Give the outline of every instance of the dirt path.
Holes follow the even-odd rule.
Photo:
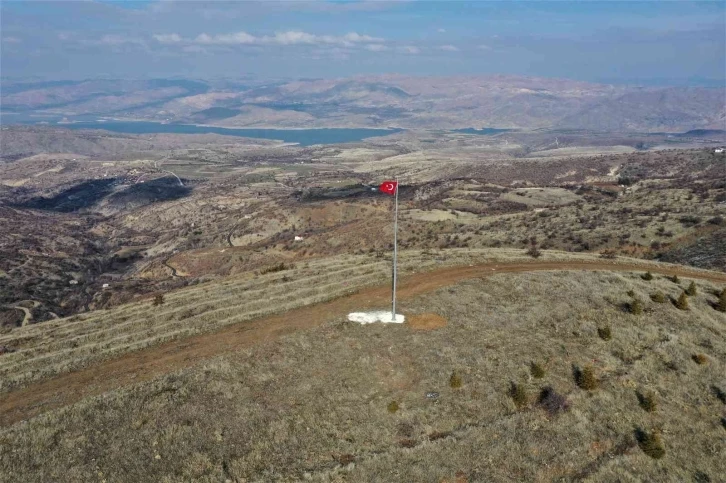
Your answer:
[[[327,302],[299,308],[280,314],[226,326],[218,331],[177,340],[123,355],[74,372],[66,373],[45,381],[40,381],[1,395],[0,408],[0,426],[6,426],[56,408],[74,403],[84,398],[157,377],[198,363],[206,359],[260,343],[271,341],[297,330],[314,327],[334,318],[340,318],[352,311],[387,305],[390,295],[390,285],[362,289],[354,294]],[[627,271],[643,272],[648,269],[655,273],[707,280],[718,283],[726,283],[726,274],[715,272],[698,272],[683,268],[645,266],[640,264],[599,261],[579,261],[563,262],[531,261],[520,263],[491,263],[472,266],[459,266],[418,273],[402,278],[398,294],[399,299],[408,299],[463,280],[503,273],[510,273],[554,270]]]

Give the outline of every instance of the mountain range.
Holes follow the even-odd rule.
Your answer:
[[[298,128],[325,127],[398,127],[412,129],[449,129],[486,127],[529,130],[538,129],[580,129],[615,132],[681,132],[694,129],[723,129],[726,124],[726,89],[698,87],[647,87],[590,83],[573,80],[514,76],[424,77],[385,75],[329,79],[271,80],[245,78],[234,80],[194,80],[186,79],[62,81],[41,83],[4,81],[0,101],[4,114],[68,116],[90,116],[235,127]],[[13,122],[13,115],[8,115],[4,123]]]

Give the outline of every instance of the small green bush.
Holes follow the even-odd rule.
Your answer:
[[[720,311],[721,312],[726,312],[726,289],[723,289],[720,294],[719,297],[718,301],[715,306],[716,310]]]
[[[513,400],[517,408],[520,409],[527,405],[527,395],[525,390],[523,386],[512,382],[510,386],[509,395]]]
[[[681,310],[687,310],[689,309],[689,305],[688,298],[685,292],[682,292],[682,293],[676,301],[675,304],[676,307]]]
[[[156,294],[153,300],[153,306],[159,306],[165,303],[163,294]]]
[[[695,283],[692,281],[689,285],[685,292],[688,296],[695,296],[697,292],[697,289]]]
[[[708,358],[705,354],[699,353],[700,354],[696,354],[692,355],[692,360],[695,362],[700,365],[704,365],[708,363]]]
[[[398,403],[396,401],[392,401],[387,405],[387,409],[389,413],[393,413],[397,412],[400,408]]]
[[[611,329],[609,326],[604,326],[606,327],[601,327],[597,329],[598,335],[601,339],[607,341],[611,340],[612,336]]]
[[[629,304],[630,313],[634,315],[641,315],[643,312],[643,305],[639,298],[634,298],[630,305]]]
[[[462,385],[462,380],[460,376],[455,372],[452,372],[451,377],[450,375],[449,383],[450,387],[456,389],[461,387]]]
[[[599,388],[599,382],[594,374],[593,368],[591,366],[587,366],[583,368],[575,368],[575,381],[578,386],[582,389],[590,391]]]
[[[628,290],[626,293],[629,297],[633,297],[635,296],[635,292],[632,290]]]
[[[637,392],[636,395],[638,399],[640,407],[644,410],[648,412],[653,412],[657,409],[657,404],[654,393],[650,392],[647,393]]]
[[[544,368],[539,364],[536,362],[532,362],[530,365],[530,372],[533,377],[537,379],[541,379],[545,377],[546,372]]]
[[[680,282],[680,280],[677,275],[673,275],[670,279],[673,283],[679,284]]]
[[[665,454],[665,447],[659,434],[655,432],[648,433],[640,429],[636,429],[636,438],[641,449],[645,454],[655,459],[661,459]]]
[[[641,277],[642,279],[647,281],[651,281],[653,278],[652,272],[648,271],[643,275]]]
[[[720,400],[723,404],[726,404],[726,391],[715,385],[714,385],[712,386],[711,387],[712,391],[716,398]]]
[[[660,303],[665,303],[666,299],[665,295],[661,292],[657,292],[651,295],[651,299],[653,302]]]
[[[541,252],[537,246],[536,244],[532,244],[525,253],[535,259],[540,257],[541,256]]]

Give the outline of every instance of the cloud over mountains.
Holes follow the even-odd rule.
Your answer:
[[[273,35],[256,36],[243,31],[233,33],[215,34],[202,33],[192,38],[184,38],[177,33],[163,34],[154,34],[153,38],[158,42],[164,44],[179,44],[224,45],[331,45],[347,47],[370,44],[379,45],[384,42],[383,38],[351,32],[341,36],[312,34],[304,31],[291,30],[289,31],[277,32]]]

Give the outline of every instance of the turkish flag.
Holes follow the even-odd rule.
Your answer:
[[[383,193],[391,195],[395,195],[398,186],[398,182],[396,181],[384,181],[379,187],[379,191]]]

